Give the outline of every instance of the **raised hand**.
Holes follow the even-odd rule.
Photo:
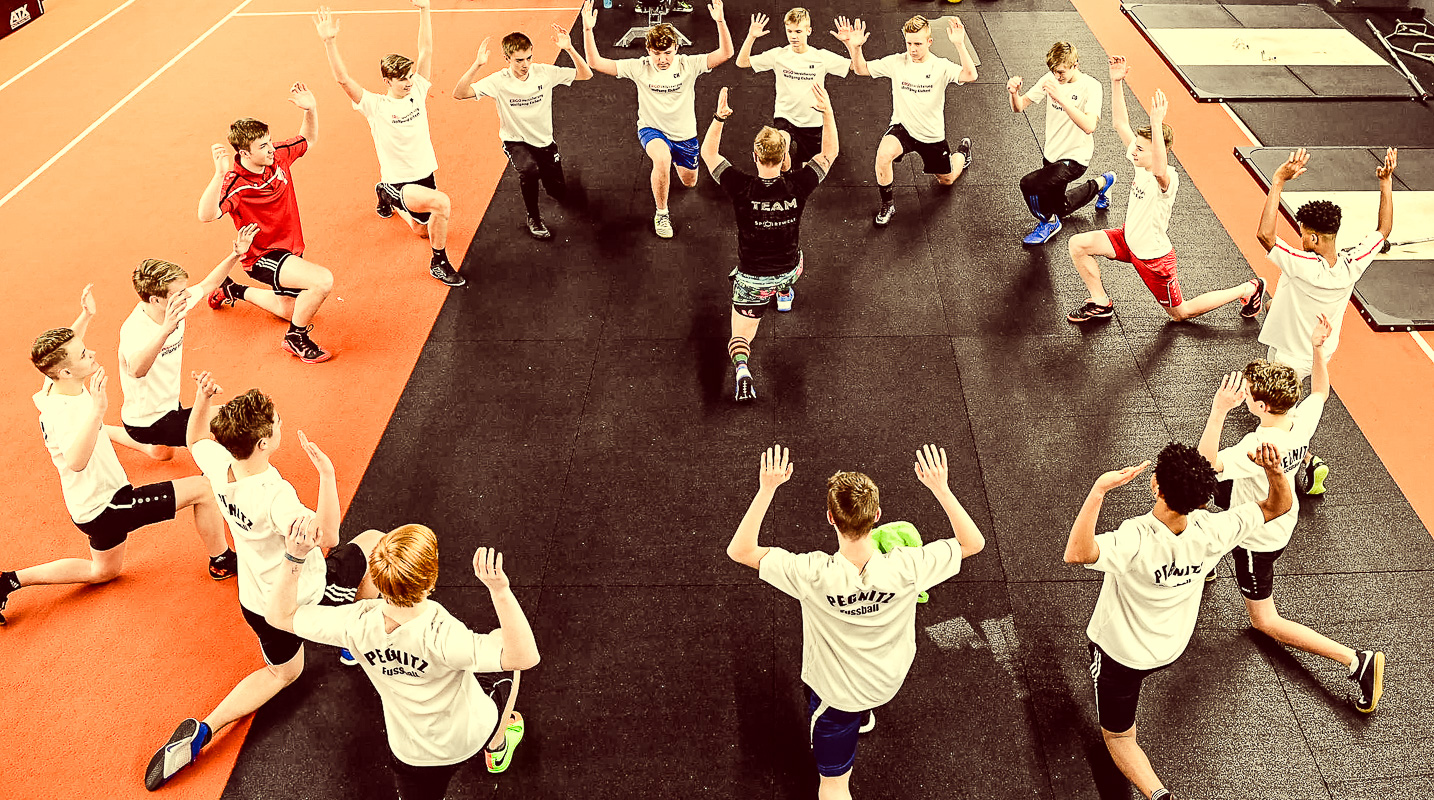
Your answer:
[[[733,109],[728,105],[728,87],[723,87],[719,93],[715,115],[724,119],[728,117],[733,113]]]
[[[1382,182],[1390,181],[1397,166],[1397,148],[1388,148],[1386,152],[1384,161],[1382,165],[1376,168],[1376,176]]]
[[[1109,76],[1112,81],[1124,81],[1130,72],[1124,56],[1115,55],[1108,58],[1109,70]]]
[[[1023,79],[1019,76],[1014,76],[1008,81],[1007,86],[1008,92],[1012,95],[1018,95],[1023,85]]]
[[[818,83],[813,83],[812,87],[815,98],[812,107],[819,112],[825,114],[828,110],[830,106],[830,102],[829,95],[823,87]]]
[[[492,36],[483,38],[480,44],[476,59],[476,63],[480,66],[486,65],[490,56],[489,45]]]
[[[1094,488],[1103,494],[1110,490],[1127,484],[1150,466],[1151,461],[1147,460],[1139,465],[1106,472],[1097,479]]]
[[[1332,326],[1331,322],[1326,314],[1320,314],[1316,324],[1312,332],[1311,341],[1313,347],[1317,348],[1323,346],[1332,332]]]
[[[708,6],[709,13],[714,21],[723,22],[725,10],[722,0],[713,0]]]
[[[568,30],[554,22],[552,26],[554,33],[551,38],[554,43],[560,50],[565,51],[572,49],[572,43]],[[487,41],[486,37],[482,46],[482,63],[486,63],[486,51]]]
[[[475,553],[473,564],[476,577],[493,593],[499,593],[509,588],[510,584],[508,577],[503,569],[503,555],[495,549],[483,547],[479,547]]]
[[[775,444],[762,453],[759,477],[760,488],[774,490],[789,479],[793,473],[794,466],[789,459],[789,451],[785,448]]]
[[[959,18],[952,16],[947,31],[948,38],[953,45],[960,46],[965,38],[966,34],[964,27]]]
[[[1158,135],[1164,121],[1168,112],[1168,101],[1162,90],[1157,89],[1152,101],[1150,113],[1150,120],[1152,129]]]
[[[302,82],[297,82],[290,88],[290,94],[289,101],[298,107],[306,111],[312,111],[316,109],[317,103],[315,96],[312,93]]]
[[[1303,148],[1298,148],[1281,166],[1277,168],[1273,176],[1273,180],[1286,181],[1293,180],[1306,172],[1310,154]]]
[[[94,284],[87,284],[82,290],[80,301],[82,314],[89,316],[94,316],[97,312],[97,307],[92,290]]]
[[[1250,460],[1262,468],[1270,475],[1282,475],[1281,455],[1277,446],[1270,443],[1263,443],[1254,451],[1247,453]]]
[[[585,0],[581,13],[584,29],[586,31],[592,30],[596,24],[598,13],[593,0]]]
[[[339,19],[333,15],[328,7],[322,5],[313,20],[318,34],[322,41],[327,42],[334,40],[339,33]]]
[[[1243,373],[1238,371],[1227,374],[1222,380],[1221,384],[1214,397],[1212,404],[1214,410],[1222,412],[1228,412],[1243,402],[1245,397]]]
[[[211,153],[217,173],[221,174],[225,173],[231,168],[233,159],[232,151],[227,144],[214,144],[211,148]]]
[[[421,10],[425,10],[430,8],[430,0],[411,0],[412,4],[417,8]]]
[[[207,398],[212,398],[221,393],[222,389],[214,380],[212,374],[206,370],[201,372],[192,372],[191,377],[196,381],[198,393]]]
[[[163,323],[164,328],[169,331],[174,331],[184,319],[187,311],[188,301],[188,292],[182,292],[173,296],[167,303]]]
[[[284,535],[286,552],[296,558],[304,559],[310,551],[319,545],[319,533],[315,515],[304,514],[294,520]]]
[[[301,446],[321,475],[333,474],[334,466],[329,457],[315,444],[311,442],[302,430],[297,434]]]
[[[235,255],[240,256],[244,255],[250,248],[261,227],[256,223],[251,223],[238,230],[234,246],[234,251]]]
[[[102,419],[107,411],[108,405],[107,389],[108,378],[103,367],[99,365],[91,377],[89,388],[96,414]]]
[[[916,475],[921,483],[933,492],[938,492],[949,488],[947,484],[949,475],[947,454],[944,448],[938,448],[933,444],[926,444],[922,449],[917,451],[914,469]]]
[[[747,38],[756,39],[769,33],[766,27],[769,19],[765,14],[758,13],[752,16]]]

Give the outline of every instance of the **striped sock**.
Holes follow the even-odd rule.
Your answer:
[[[733,336],[729,341],[728,349],[730,358],[737,369],[741,369],[745,368],[750,356],[750,344],[746,338]]]

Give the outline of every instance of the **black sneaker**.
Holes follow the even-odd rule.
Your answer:
[[[451,288],[459,288],[466,285],[466,281],[452,266],[447,260],[431,262],[430,272],[432,276]]]
[[[868,710],[864,714],[861,722],[859,726],[859,734],[865,734],[871,732],[875,727],[875,717],[873,711]]]
[[[237,284],[231,279],[226,277],[221,284],[213,290],[207,298],[207,302],[210,308],[214,310],[219,310],[225,306],[233,307],[237,299],[233,294],[231,290]]]
[[[237,573],[237,553],[231,549],[209,561],[209,576],[216,581],[220,581],[235,577]]]
[[[735,400],[739,402],[750,401],[756,399],[756,394],[752,378],[749,370],[742,369],[736,371],[735,392]]]
[[[1212,583],[1219,577],[1219,567],[1218,563],[1211,568],[1203,580],[1207,583]]]
[[[1073,323],[1083,323],[1093,319],[1105,319],[1113,316],[1113,304],[1107,305],[1100,305],[1088,300],[1080,307],[1069,313],[1067,319]]]
[[[8,601],[8,597],[12,591],[8,586],[0,586],[0,611],[3,611]],[[0,614],[0,626],[4,626],[7,622],[2,612]]]
[[[1255,290],[1248,299],[1243,302],[1239,312],[1241,316],[1247,318],[1257,317],[1264,307],[1264,296],[1266,283],[1263,278],[1257,277],[1252,281],[1255,285]]]
[[[172,777],[196,758],[198,748],[193,747],[200,732],[198,720],[191,718],[181,722],[166,744],[155,753],[147,767],[145,777],[145,786],[150,791],[158,790]]]
[[[318,346],[309,336],[312,324],[302,329],[286,333],[281,348],[294,355],[305,364],[315,364],[324,362],[332,358],[332,354]]]
[[[530,215],[526,219],[526,226],[528,231],[533,238],[540,240],[546,240],[551,239],[552,235],[540,218],[536,218]]]
[[[1364,650],[1358,652],[1358,666],[1349,677],[1358,684],[1357,710],[1364,713],[1371,713],[1375,711],[1383,691],[1383,674],[1385,662],[1384,652]]]
[[[969,169],[973,162],[972,149],[972,144],[970,138],[963,138],[960,143],[956,152],[963,157],[965,165],[963,169]]]
[[[387,219],[393,217],[393,204],[391,199],[380,184],[376,184],[375,189],[377,197],[377,202],[376,213],[382,218]]]
[[[894,202],[884,204],[875,216],[874,223],[876,226],[883,227],[887,225],[890,221],[895,212],[896,208]]]

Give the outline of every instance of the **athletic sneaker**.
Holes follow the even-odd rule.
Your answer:
[[[466,285],[466,281],[452,266],[446,259],[439,261],[431,262],[430,269],[430,275],[452,288],[459,288]]]
[[[310,364],[321,363],[330,359],[332,354],[324,350],[308,336],[313,326],[309,325],[303,329],[286,333],[283,341],[282,348],[300,359],[303,363]]]
[[[1108,192],[1115,182],[1116,177],[1114,172],[1105,172],[1100,177],[1101,183],[1095,203],[1095,209],[1102,210],[1109,208],[1110,203]]]
[[[381,184],[376,184],[375,189],[378,200],[377,201],[376,213],[382,218],[387,219],[393,217],[393,204],[391,199],[387,193],[383,189]]]
[[[1257,317],[1263,309],[1264,303],[1263,299],[1266,283],[1263,278],[1257,277],[1250,282],[1255,284],[1255,290],[1248,299],[1243,302],[1240,311],[1241,317],[1252,318]]]
[[[1358,661],[1356,669],[1349,675],[1350,679],[1356,682],[1358,687],[1357,709],[1364,713],[1372,713],[1376,709],[1383,690],[1383,676],[1385,657],[1384,652],[1364,650],[1357,654]]]
[[[1113,317],[1113,303],[1109,305],[1101,305],[1088,300],[1083,305],[1068,314],[1067,320],[1074,323],[1082,323],[1094,319],[1101,319]]]
[[[526,217],[526,226],[528,231],[535,239],[544,240],[551,239],[551,232],[546,227],[542,220],[530,215]]]
[[[972,149],[972,144],[970,138],[963,138],[960,143],[956,152],[964,158],[965,165],[963,169],[969,169],[973,162]]]
[[[151,791],[158,790],[172,777],[196,758],[203,744],[199,742],[200,724],[198,720],[190,718],[180,723],[166,744],[157,751],[149,762],[145,775],[145,787]]]
[[[692,13],[694,9],[692,3],[687,0],[676,0],[673,5],[670,13]]]
[[[1326,490],[1324,483],[1329,473],[1329,468],[1319,456],[1312,456],[1305,467],[1305,479],[1307,486],[1305,493],[1309,495],[1322,495]]]
[[[513,751],[522,740],[524,733],[524,722],[521,713],[514,712],[515,720],[509,723],[504,731],[505,745],[501,751],[494,752],[484,748],[485,761],[489,772],[494,773],[500,773],[505,771],[511,763]]]
[[[1213,565],[1206,575],[1204,579],[1207,584],[1213,582],[1218,578],[1219,572],[1218,561],[1217,564]]]
[[[220,581],[235,577],[237,573],[237,553],[231,549],[209,561],[209,576],[216,581]]]
[[[1058,216],[1053,215],[1046,221],[1038,223],[1032,232],[1023,239],[1023,243],[1029,245],[1041,245],[1046,243],[1057,233],[1061,230],[1063,226]]]
[[[890,221],[895,212],[896,208],[894,202],[884,204],[875,217],[874,223],[878,226],[886,226]]]
[[[871,732],[876,726],[874,712],[870,710],[866,712],[859,728],[859,733],[863,734]],[[952,0],[952,2],[959,2],[959,0]]]
[[[756,395],[752,377],[749,369],[737,369],[735,375],[735,400],[739,402],[754,400]]]
[[[779,292],[776,296],[776,304],[778,312],[789,312],[792,310],[795,296],[794,288],[789,287],[786,293]]]
[[[673,238],[673,228],[669,213],[665,212],[657,212],[654,217],[654,229],[657,236],[668,239]]]
[[[226,277],[219,287],[213,290],[208,297],[207,301],[210,308],[214,310],[219,310],[226,305],[232,307],[238,299],[232,294],[231,289],[237,284],[231,279]]]
[[[340,663],[346,666],[354,666],[358,664],[358,659],[346,648],[341,648],[339,654]]]
[[[12,590],[7,586],[0,586],[0,612],[4,612],[3,611],[8,601],[8,597]],[[2,613],[0,613],[0,626],[4,626],[7,622],[7,621]]]

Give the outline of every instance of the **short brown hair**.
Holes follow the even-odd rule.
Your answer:
[[[1249,363],[1244,370],[1248,393],[1252,400],[1264,402],[1271,414],[1283,414],[1295,406],[1301,398],[1301,386],[1299,377],[1294,368],[1282,363],[1258,359]]]
[[[47,377],[54,377],[53,373],[68,360],[67,344],[74,339],[74,331],[69,328],[59,328],[49,330],[41,334],[32,345],[32,364]]]
[[[645,39],[646,48],[659,52],[676,46],[679,41],[679,35],[677,29],[670,23],[660,23],[648,29]]]
[[[430,528],[417,524],[407,524],[393,530],[383,536],[374,546],[369,556],[369,573],[380,594],[393,606],[411,607],[423,601],[436,585],[439,565],[436,535]]]
[[[275,408],[272,400],[258,389],[250,390],[224,404],[210,422],[210,429],[216,439],[234,458],[242,460],[251,457],[259,441],[272,435],[275,417]]]
[[[1172,147],[1175,139],[1173,129],[1167,124],[1162,124],[1162,131],[1164,143],[1167,150]],[[1137,136],[1153,142],[1153,130],[1150,125],[1146,125],[1134,130]]]
[[[788,147],[786,139],[779,130],[769,126],[764,126],[758,134],[754,143],[754,149],[759,164],[766,166],[779,166],[784,162]]]
[[[142,302],[147,302],[152,298],[163,298],[167,296],[171,284],[179,279],[187,280],[189,276],[183,268],[174,263],[159,259],[145,259],[133,272],[133,286]]]
[[[929,31],[930,27],[930,22],[923,15],[915,15],[903,24],[903,31],[908,34],[919,33],[925,30]]]
[[[1048,68],[1052,71],[1061,66],[1073,66],[1077,63],[1079,56],[1077,48],[1068,41],[1058,41],[1049,50],[1046,60]]]
[[[529,37],[520,32],[513,32],[504,37],[501,43],[502,49],[505,57],[511,57],[514,53],[532,49],[533,45]]]
[[[413,70],[415,62],[408,57],[398,54],[388,54],[380,61],[381,76],[386,79],[401,79],[407,76]]]
[[[803,7],[794,7],[787,12],[784,18],[785,25],[798,25],[802,23],[806,23],[810,24],[810,15],[807,9]]]
[[[253,118],[242,118],[231,124],[228,139],[229,143],[237,151],[247,151],[254,142],[268,135],[270,131],[267,124]]]
[[[838,472],[828,479],[827,507],[839,531],[848,538],[856,539],[869,534],[879,515],[879,489],[868,476],[857,472]]]

